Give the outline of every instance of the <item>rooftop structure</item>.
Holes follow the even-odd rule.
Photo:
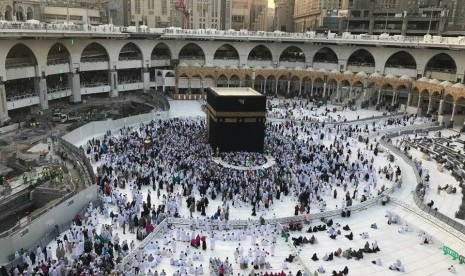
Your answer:
[[[260,93],[251,88],[247,87],[235,87],[237,88],[230,87],[226,88],[216,87],[215,88],[211,88],[211,91],[219,96],[262,96],[264,95]]]

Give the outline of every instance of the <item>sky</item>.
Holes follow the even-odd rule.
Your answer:
[[[268,0],[268,7],[270,8],[274,8],[274,4],[275,6],[274,1],[275,0]]]

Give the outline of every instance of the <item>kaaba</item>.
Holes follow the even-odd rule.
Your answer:
[[[207,138],[214,151],[218,149],[222,152],[247,151],[248,152],[263,152],[264,146],[265,127],[266,105],[266,97],[260,93],[248,87],[230,88],[220,87],[212,87],[207,90],[207,102],[206,106],[207,116]]]

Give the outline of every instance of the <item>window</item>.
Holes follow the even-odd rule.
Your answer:
[[[140,0],[136,0],[135,3],[135,12],[136,14],[140,14],[141,13],[140,10]]]
[[[161,9],[162,15],[166,15],[167,13],[167,0],[161,0]]]

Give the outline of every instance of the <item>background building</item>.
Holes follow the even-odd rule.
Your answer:
[[[232,0],[232,21],[231,28],[237,30],[246,29],[252,31],[263,31],[267,30],[268,12],[268,0]]]
[[[4,0],[0,2],[0,10],[1,20],[14,21],[38,20],[42,22],[53,23],[60,23],[68,20],[72,22],[80,24],[84,23],[93,24],[100,24],[106,21],[104,9],[103,10],[104,1],[96,0],[82,0],[77,1],[73,0],[66,1],[52,0],[47,1],[41,0],[30,0],[12,1]]]
[[[206,29],[210,28],[215,29],[230,29],[231,19],[231,0],[192,0],[188,2],[191,13],[190,19],[191,21],[190,25],[192,29]]]
[[[294,31],[299,32],[303,32],[315,30],[322,26],[334,28],[334,26],[339,26],[340,17],[343,17],[347,12],[348,7],[350,4],[349,0],[295,0],[294,11]]]
[[[171,17],[175,11],[175,1],[171,0],[131,0],[130,11],[131,16],[130,25],[140,26],[141,25],[146,25],[149,27],[168,27],[172,25]]]
[[[108,23],[112,22],[111,23],[118,26],[126,26],[130,25],[131,19],[131,9],[130,0],[108,0],[103,3],[104,12]]]
[[[180,0],[133,0],[131,3],[131,25],[146,25],[149,27],[155,27],[160,28],[173,26],[176,27],[184,27],[184,16],[183,11],[177,9],[177,4]],[[207,28],[222,29],[229,29],[231,22],[231,0],[191,0],[189,1],[184,1],[186,7],[185,11],[190,13],[189,25],[191,29],[203,29]]]
[[[344,27],[348,30],[354,33],[361,33],[376,34],[385,33],[407,35],[422,35],[427,33],[440,35],[449,30],[452,31],[457,30],[456,24],[460,25],[463,21],[463,16],[456,12],[455,1],[445,0],[441,1],[437,0],[423,0],[415,2],[407,0],[384,1],[360,0],[353,0],[344,19]]]
[[[275,12],[274,21],[274,30],[277,30],[287,32],[293,32],[294,28],[294,22],[293,18],[294,14],[294,8],[295,0],[275,0],[274,3],[275,3],[275,7],[274,12]]]

